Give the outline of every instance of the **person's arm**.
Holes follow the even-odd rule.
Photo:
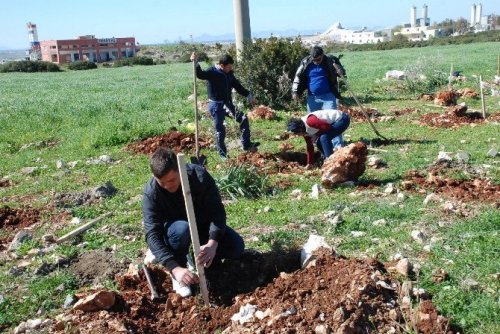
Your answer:
[[[242,85],[236,77],[231,72],[231,87],[235,89],[239,94],[247,98],[249,103],[254,104],[254,100],[252,95],[249,90],[248,90],[242,86]]]
[[[301,63],[296,72],[292,85],[292,95],[293,99],[299,99],[297,98],[301,95],[300,94],[298,91],[301,81],[302,72],[305,70],[303,61]]]
[[[307,154],[307,165],[308,167],[313,165],[314,161],[314,147],[313,142],[311,137],[306,135],[304,138],[306,142]]]
[[[323,120],[320,119],[314,115],[309,115],[307,118],[306,122],[308,126],[319,130],[319,134],[322,134],[327,132],[331,129],[331,125],[327,122]]]
[[[196,63],[196,77],[203,80],[209,80],[211,77],[212,73],[211,69],[206,70],[202,70],[201,67],[199,63]]]
[[[143,198],[142,207],[144,222],[144,228],[146,240],[148,247],[152,252],[158,262],[164,266],[170,271],[179,265],[175,260],[172,252],[164,240],[165,234],[164,225],[166,217],[160,213],[160,211],[156,203],[154,198],[152,198],[150,194],[144,193]]]

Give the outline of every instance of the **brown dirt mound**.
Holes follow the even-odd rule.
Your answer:
[[[1,178],[0,181],[0,188],[4,188],[9,187],[13,185],[13,182],[11,180],[3,178]]]
[[[405,325],[398,300],[397,287],[386,274],[382,264],[374,260],[343,259],[328,254],[318,255],[315,266],[287,274],[283,273],[268,285],[262,284],[255,291],[242,295],[240,287],[256,286],[259,275],[272,272],[275,278],[278,272],[288,269],[283,264],[292,258],[296,269],[298,257],[295,255],[280,262],[274,262],[278,267],[262,265],[262,257],[251,257],[238,261],[231,261],[229,266],[223,263],[208,277],[209,283],[220,279],[220,285],[210,287],[212,295],[220,287],[233,297],[231,306],[221,304],[217,307],[204,307],[199,297],[181,298],[172,292],[171,282],[164,270],[157,269],[153,271],[156,286],[163,298],[153,303],[143,274],[117,277],[119,291],[118,303],[108,312],[84,313],[80,311],[70,311],[70,327],[79,327],[80,333],[106,333],[120,329],[134,333],[212,333],[223,330],[227,333],[311,333],[322,325],[326,333],[379,333],[384,332],[403,333]],[[422,303],[416,324],[408,324],[411,328],[415,326],[423,333],[447,333],[448,319],[438,316],[431,302]],[[231,321],[231,317],[246,303],[256,306],[258,310],[269,314],[261,320],[257,318],[243,325]]]
[[[194,151],[195,147],[195,134],[191,133],[187,134],[176,131],[173,131],[168,133],[161,135],[143,139],[141,141],[129,144],[127,149],[136,153],[150,154],[160,147],[166,147],[171,149],[178,153],[184,151]],[[210,146],[210,140],[199,138],[199,144],[200,148],[205,148]]]
[[[412,108],[396,109],[398,108],[390,108],[392,109],[388,110],[396,116],[402,116],[407,114],[411,114],[416,112],[416,109]]]
[[[281,173],[290,174],[294,173],[299,174],[303,174],[304,172],[303,166],[306,166],[307,162],[307,156],[305,153],[288,151],[284,151],[277,153],[269,153],[247,152],[241,153],[237,158],[237,164],[248,164],[256,167],[259,173],[268,174],[274,174]],[[318,161],[321,157],[320,152],[315,152],[315,160]]]
[[[438,105],[447,106],[456,105],[457,103],[457,94],[453,91],[441,91],[436,94],[434,101],[434,104]]]
[[[460,200],[465,201],[478,201],[492,203],[497,207],[500,207],[500,199],[498,195],[500,192],[500,185],[494,185],[491,181],[477,178],[472,180],[465,180],[453,179],[445,176],[441,176],[432,171],[429,173],[427,177],[416,171],[410,171],[405,175],[404,179],[413,183],[414,184],[406,183],[408,189],[430,189],[435,193]]]
[[[252,120],[257,119],[273,120],[276,119],[276,111],[266,106],[262,105],[256,107],[251,111],[248,114],[248,118]]]
[[[367,120],[362,111],[355,108],[343,105],[340,105],[336,108],[346,113],[350,116],[352,120],[354,120],[358,122],[367,122]],[[363,108],[372,120],[378,116],[379,114],[378,110],[369,108]]]
[[[421,124],[433,127],[444,128],[457,128],[461,126],[472,124],[477,124],[485,122],[480,112],[471,112],[469,113],[465,113],[464,116],[457,116],[452,113],[441,114],[437,113],[429,113],[421,116],[419,120]],[[495,120],[500,116],[496,113],[487,118],[490,121]]]
[[[463,88],[465,89],[460,89],[456,92],[458,96],[462,97],[477,98],[479,94],[477,92],[470,88]]]
[[[323,185],[328,188],[334,187],[340,183],[350,180],[356,180],[365,172],[368,152],[366,144],[362,142],[358,142],[339,149],[326,159],[321,169],[321,181]]]
[[[79,279],[82,285],[92,284],[98,284],[103,282],[107,279],[112,279],[116,273],[127,267],[124,264],[117,260],[111,252],[97,250],[95,251],[89,251],[82,254],[70,264],[69,271]]]
[[[434,100],[434,96],[431,94],[422,94],[419,98],[420,100],[427,101],[432,101]]]
[[[41,212],[36,209],[20,209],[10,208],[9,206],[0,207],[0,229],[1,229],[7,232],[7,237],[0,238],[0,250],[2,250],[12,239],[14,235],[17,231],[30,226],[40,221]]]

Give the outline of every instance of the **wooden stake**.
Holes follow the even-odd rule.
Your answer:
[[[77,235],[80,234],[88,229],[105,218],[106,218],[112,215],[112,212],[109,212],[96,218],[85,224],[70,232],[56,240],[56,243],[60,243]]]
[[[449,81],[448,86],[448,90],[450,90],[451,92],[452,88],[452,82],[453,68],[453,64],[451,64],[450,70]]]
[[[195,259],[196,259],[200,252],[200,246],[199,237],[197,229],[196,220],[189,182],[186,170],[186,165],[184,157],[184,154],[181,153],[177,155],[178,166],[185,203],[188,220],[190,229],[190,233],[194,251]],[[199,265],[195,260],[195,266],[196,266],[199,278],[199,282],[202,297],[206,306],[210,306],[209,299],[208,288],[203,265]]]
[[[499,76],[500,78],[500,55],[498,55],[498,59],[497,70],[497,76]]]
[[[484,119],[486,119],[486,109],[484,96],[483,89],[483,84],[482,77],[481,74],[479,78],[480,88],[481,101],[482,107],[482,114]]]

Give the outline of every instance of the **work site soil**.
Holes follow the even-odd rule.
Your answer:
[[[21,208],[12,208],[8,206],[0,207],[0,229],[2,233],[0,235],[0,250],[6,249],[10,241],[12,241],[14,234],[21,229],[29,227],[35,223],[39,222],[41,214],[40,210],[28,208],[23,209]]]
[[[88,312],[77,310],[68,311],[53,329],[60,332],[68,328],[78,328],[79,333],[103,333],[118,332],[141,333],[213,333],[219,331],[223,333],[401,333],[410,330],[420,333],[457,333],[449,330],[449,320],[439,315],[430,301],[421,301],[420,305],[400,304],[399,283],[387,273],[383,265],[374,259],[362,260],[341,258],[324,249],[315,255],[312,265],[300,270],[299,252],[261,254],[249,251],[239,260],[226,261],[207,271],[212,307],[204,306],[202,299],[198,296],[182,298],[172,291],[171,281],[166,272],[158,267],[151,268],[154,284],[160,296],[159,300],[152,301],[143,271],[131,270],[125,275],[117,275],[116,280],[119,290],[116,294],[114,305],[106,311]],[[254,316],[235,318],[235,314],[241,314],[240,307],[253,308]]]
[[[181,152],[190,151],[194,153],[195,149],[195,134],[191,133],[188,134],[176,131],[172,131],[165,134],[143,139],[140,141],[132,143],[127,146],[127,149],[136,153],[150,154],[160,147],[166,147],[172,149],[177,153]],[[199,138],[199,148],[205,148],[210,146],[211,139]]]

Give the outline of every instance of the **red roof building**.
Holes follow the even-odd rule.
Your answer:
[[[60,64],[83,60],[94,62],[102,62],[111,61],[122,58],[135,56],[136,52],[136,45],[134,37],[118,38],[105,38],[99,39],[92,35],[78,37],[78,39],[66,40],[56,40],[40,41],[42,60]]]

